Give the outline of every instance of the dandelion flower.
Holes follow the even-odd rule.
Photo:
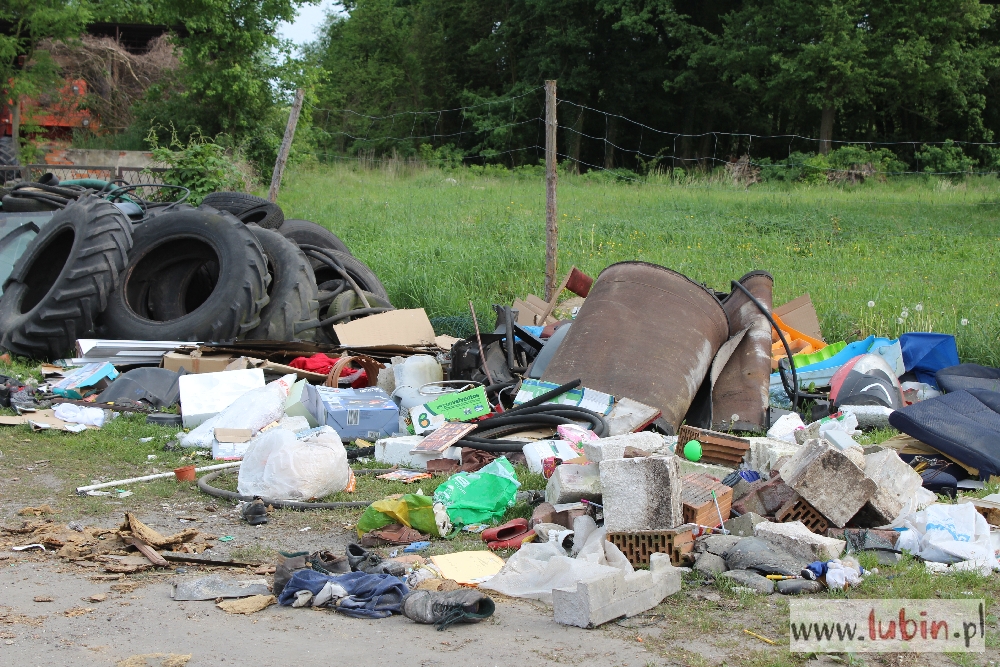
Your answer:
[[[869,300],[871,301],[868,301],[867,305],[869,308],[873,308],[875,306],[875,302],[873,300]]]
[[[966,318],[962,318],[960,322],[962,326],[966,326],[969,324],[969,320]]]
[[[900,320],[905,320],[908,316],[908,311],[904,309],[900,314]]]
[[[921,312],[923,310],[923,306],[922,303],[919,303],[915,305],[915,309],[917,312]]]
[[[902,324],[904,323],[904,319],[902,317],[898,317],[900,318],[897,318],[897,324]]]

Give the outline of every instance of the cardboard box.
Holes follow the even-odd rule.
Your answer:
[[[162,367],[170,371],[178,372],[183,368],[186,372],[195,374],[221,372],[233,361],[233,357],[228,355],[212,355],[206,356],[194,355],[172,352],[163,355]]]
[[[309,424],[310,428],[315,428],[326,423],[326,410],[322,400],[315,386],[303,379],[296,382],[290,388],[285,407],[285,414],[289,416],[303,416]]]
[[[781,318],[786,325],[811,337],[818,340],[823,340],[817,315],[808,293],[773,309],[773,313]]]
[[[107,388],[114,379],[120,374],[110,362],[87,364],[80,368],[66,374],[62,380],[52,385],[52,392],[57,395],[66,398],[79,400],[92,394],[100,392]]]
[[[399,418],[399,411],[396,405],[383,390],[373,387],[359,389],[322,387],[315,387],[326,409],[326,424],[335,429],[344,441],[361,438],[373,440],[390,436],[398,430]]]
[[[347,347],[358,347],[369,348],[383,346],[435,346],[435,334],[432,326],[423,309],[402,309],[369,316],[343,324],[334,325],[333,328],[341,345]]]
[[[257,369],[183,375],[178,378],[181,413],[184,428],[194,428],[228,407],[247,391],[265,386],[263,370]]]

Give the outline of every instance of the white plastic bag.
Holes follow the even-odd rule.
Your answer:
[[[255,436],[265,426],[283,417],[285,404],[289,389],[296,379],[295,375],[289,374],[262,387],[248,391],[221,412],[204,422],[180,440],[180,444],[185,447],[210,448],[214,439],[214,428],[249,428]]]
[[[105,423],[106,417],[105,411],[101,408],[80,406],[68,403],[56,404],[53,412],[55,417],[69,423],[75,423],[93,426],[100,427]]]
[[[990,535],[989,525],[971,502],[954,505],[937,503],[913,514],[905,524],[896,548],[908,550],[928,561],[943,563],[969,562],[970,567],[1000,569],[1000,564],[996,559]]]
[[[798,413],[792,413],[782,415],[771,427],[767,432],[767,437],[778,440],[782,440],[793,444],[798,444],[794,436],[794,430],[806,427]]]
[[[243,459],[238,478],[238,490],[241,495],[256,496],[277,500],[307,501],[341,491],[347,487],[350,474],[346,451],[335,429],[325,426],[300,441],[292,431],[278,428],[272,429],[254,439],[250,444]]]

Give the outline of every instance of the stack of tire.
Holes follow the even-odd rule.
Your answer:
[[[265,340],[335,342],[330,324],[351,318],[336,314],[354,310],[359,290],[391,310],[383,285],[369,268],[352,256],[341,240],[325,228],[305,220],[285,220],[281,208],[265,199],[242,193],[213,193],[198,207],[183,204],[150,208],[143,221],[133,225],[117,206],[93,194],[83,195],[54,214],[18,259],[0,297],[0,346],[13,353],[37,359],[65,357],[78,338],[195,341]],[[359,289],[345,290],[344,270]],[[342,267],[331,275],[331,265]]]

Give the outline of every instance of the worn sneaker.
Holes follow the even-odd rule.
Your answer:
[[[424,624],[435,624],[439,631],[457,623],[468,623],[481,621],[494,613],[495,605],[492,599],[477,590],[469,589],[441,592],[426,590],[414,590],[402,599],[402,613],[413,621]]]
[[[312,554],[308,557],[308,561],[311,565],[313,569],[327,575],[341,574],[351,572],[350,565],[347,556],[338,556],[328,551],[319,551]]]
[[[250,503],[245,504],[242,510],[242,516],[250,525],[254,526],[268,523],[267,514],[267,508],[262,499],[257,497]]]
[[[407,569],[400,563],[392,561],[385,561],[377,554],[369,551],[357,544],[347,544],[346,555],[352,571],[360,571],[371,574],[387,574],[398,577],[404,577]]]

